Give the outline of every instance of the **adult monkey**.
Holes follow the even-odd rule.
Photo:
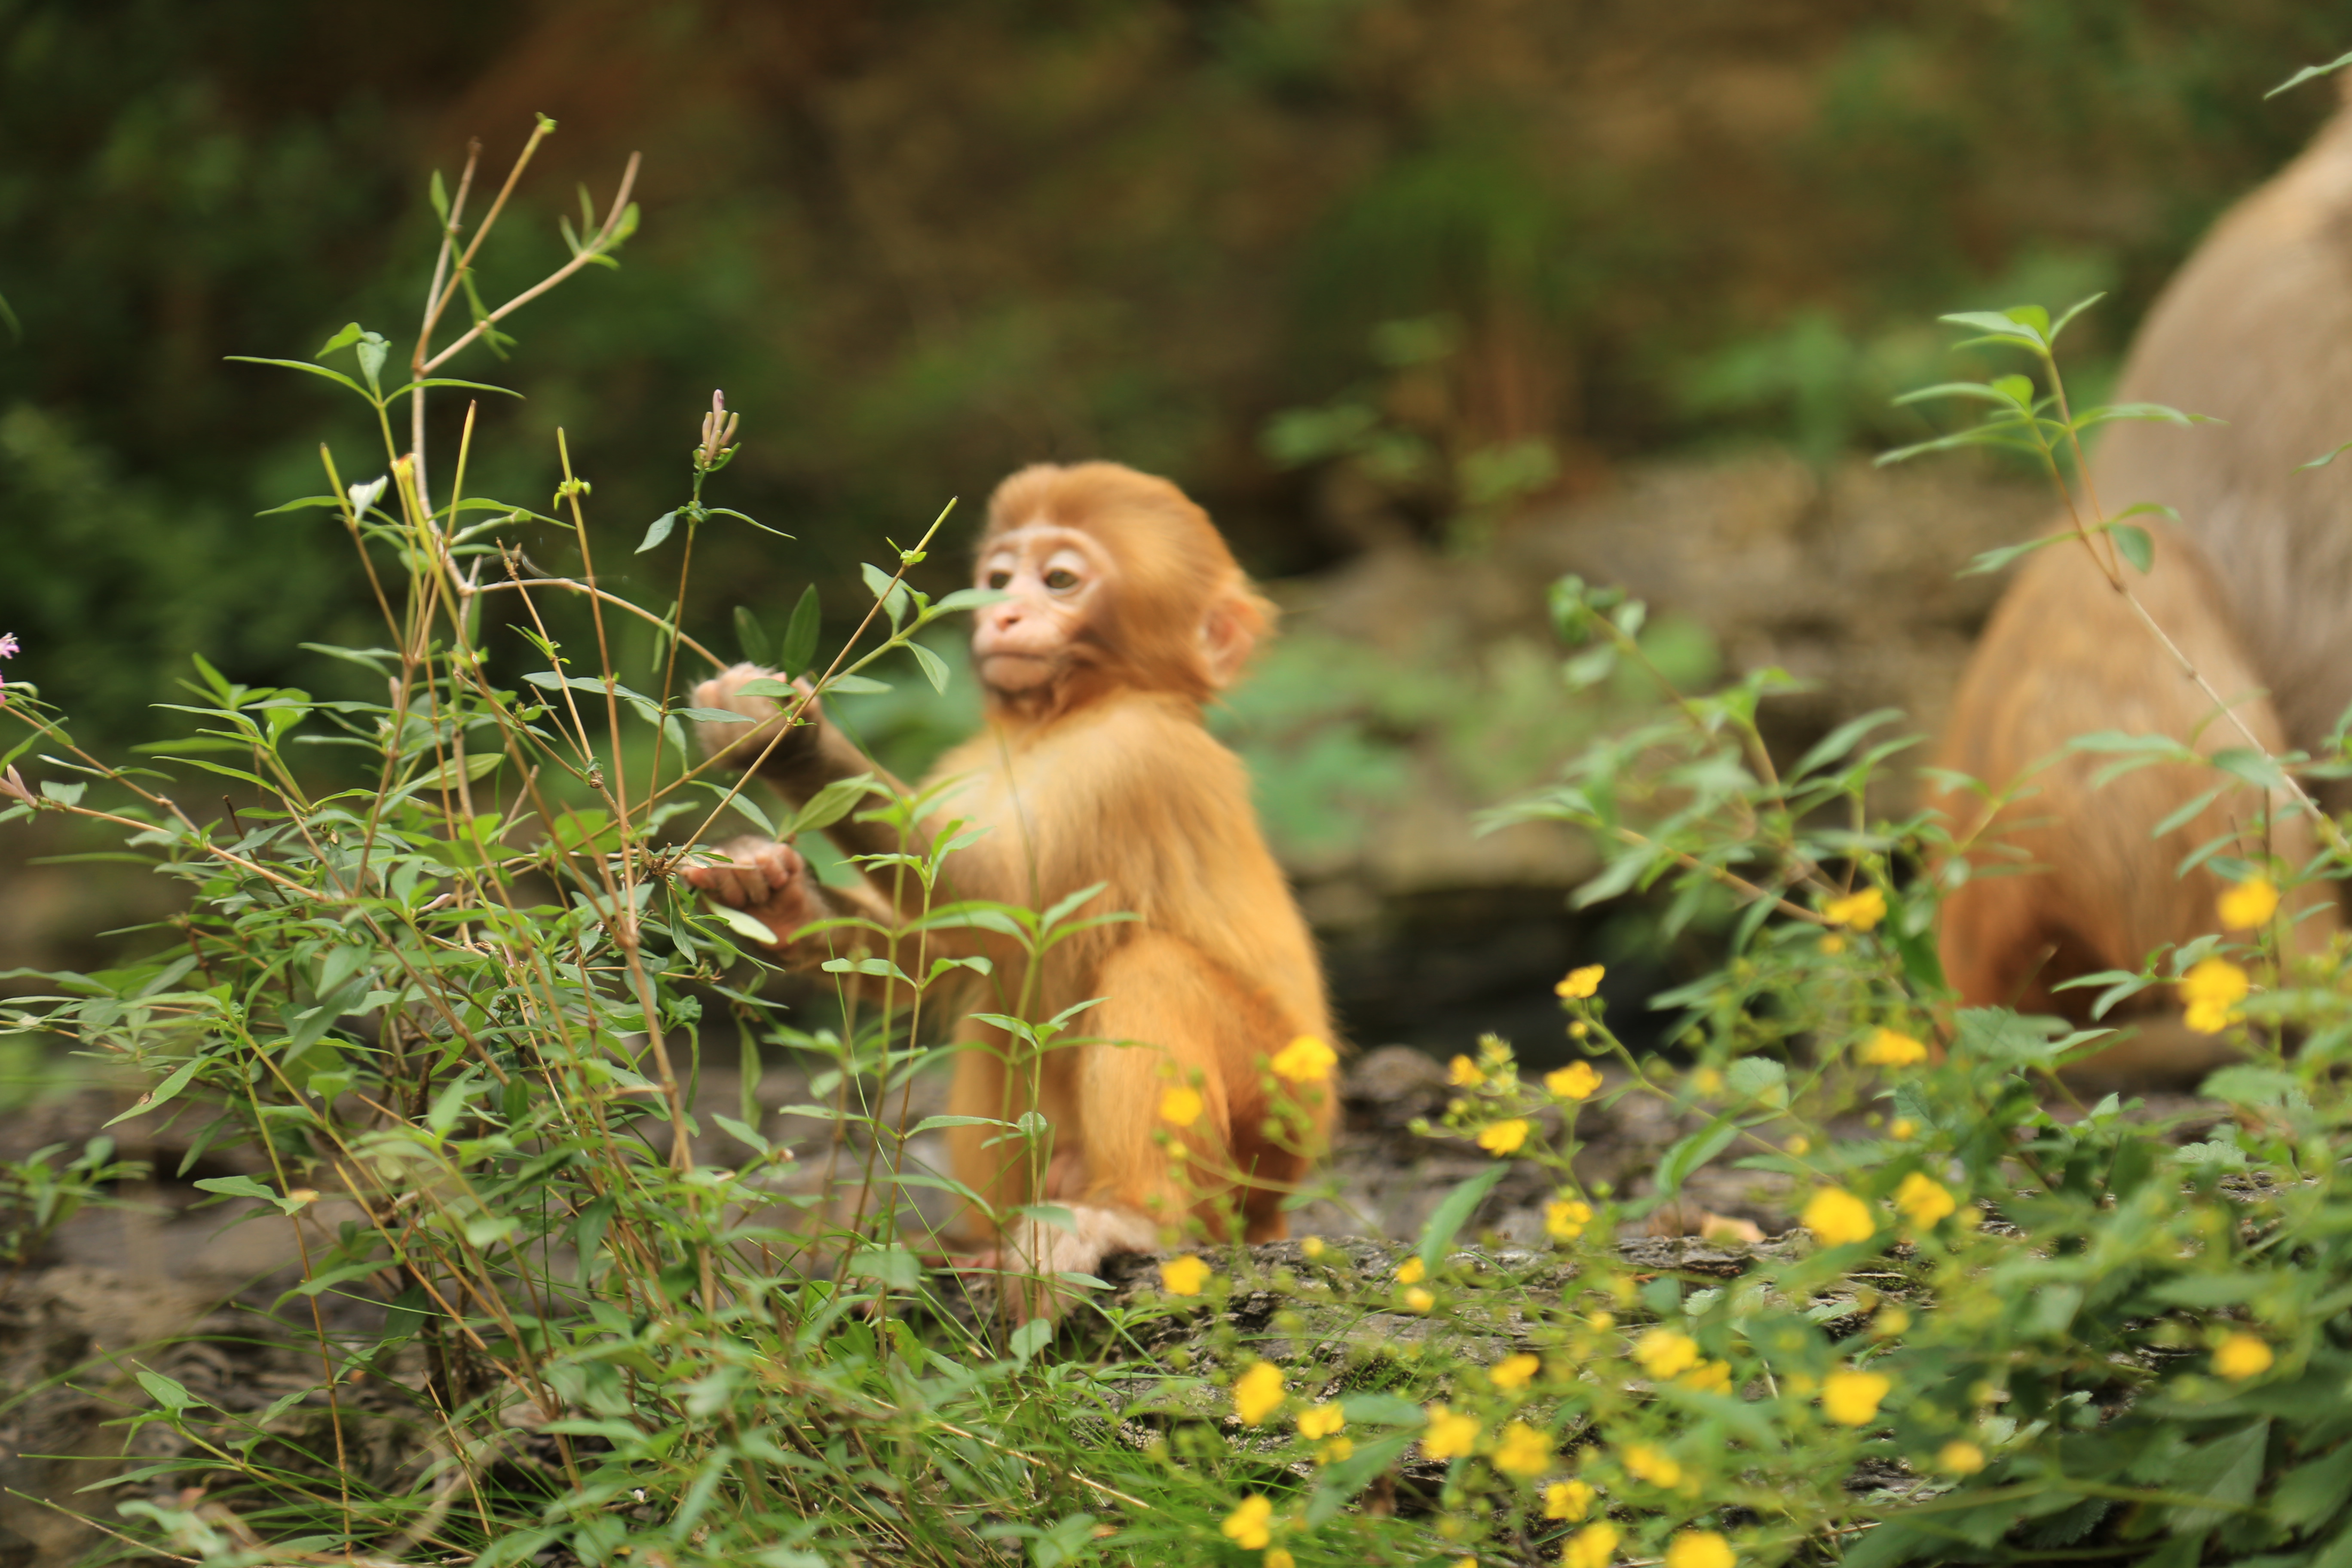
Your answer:
[[[1300,1037],[1330,1037],[1324,984],[1308,931],[1256,824],[1243,765],[1203,729],[1202,704],[1237,676],[1271,617],[1206,514],[1171,483],[1109,462],[1024,468],[997,488],[978,547],[977,583],[1007,596],[977,611],[971,652],[987,702],[985,728],[939,763],[930,779],[964,781],[941,813],[989,831],[947,858],[939,902],[974,898],[1045,909],[1087,886],[1106,885],[1087,908],[1138,917],[1089,929],[1050,952],[1034,978],[1013,942],[968,931],[929,934],[931,953],[960,937],[992,959],[999,1011],[1032,979],[1031,1018],[1049,1019],[1076,1002],[1104,999],[1074,1023],[1090,1043],[1045,1053],[1037,1107],[1054,1129],[1054,1155],[1039,1194],[1027,1151],[993,1126],[949,1131],[956,1174],[1000,1211],[1041,1196],[1069,1207],[1072,1227],[1025,1226],[997,1257],[1041,1275],[1092,1270],[1108,1251],[1144,1249],[1189,1212],[1221,1229],[1236,1205],[1245,1240],[1279,1239],[1288,1228],[1280,1203],[1328,1132],[1334,1105],[1329,1084],[1301,1084],[1291,1133],[1276,1131],[1265,1064]],[[778,732],[776,701],[740,689],[767,672],[740,665],[697,689],[697,705],[737,710],[761,723],[701,727],[704,749],[745,766],[767,751],[761,773],[796,802],[836,781],[871,772],[904,794],[811,704],[808,723]],[[790,847],[753,838],[726,846],[733,863],[688,869],[688,880],[786,937],[813,921],[850,913],[890,923],[906,917],[878,888],[821,889]],[[1030,1108],[998,1030],[967,1018],[950,1103],[952,1114],[1010,1120]],[[1202,1102],[1180,1164],[1158,1133],[1163,1093],[1176,1081],[1195,1086]],[[895,828],[848,819],[825,831],[849,855],[899,850]],[[785,963],[804,967],[825,957],[824,937],[784,943]],[[1050,1311],[1052,1291],[1024,1302]]]
[[[2032,789],[1992,823],[1987,838],[2039,868],[2028,875],[1975,876],[1946,903],[1940,948],[1947,974],[1966,1003],[2083,1014],[2087,994],[2052,988],[2074,974],[2140,967],[2153,951],[2216,931],[2221,879],[2205,867],[2179,870],[2198,847],[2235,833],[2247,851],[2303,867],[2317,847],[2310,817],[2250,786],[2228,790],[2188,821],[2157,830],[2221,776],[2209,769],[2167,764],[2095,784],[2112,758],[2062,750],[2074,735],[2111,729],[2189,739],[2207,753],[2255,740],[2268,752],[2322,752],[2352,698],[2352,460],[2306,471],[2300,466],[2352,437],[2352,112],[2339,113],[2289,167],[2227,213],[2160,296],[2133,342],[2116,400],[2159,403],[2227,422],[2189,426],[2129,422],[2108,426],[2091,466],[2097,497],[2111,509],[2150,500],[2176,510],[2179,525],[2157,524],[2153,571],[2124,575],[2145,607],[2229,705],[2235,721],[2178,669],[2078,544],[2050,546],[2032,556],[2000,605],[1966,672],[1937,761],[1998,789],[2030,776]],[[2155,1017],[2137,1036],[2084,1064],[2086,1078],[2132,1084],[2192,1079],[2225,1058],[2219,1041]],[[2295,952],[2318,951],[2342,926],[2336,900],[2323,885],[2302,889],[2288,910]],[[1971,827],[1983,808],[1965,797],[1946,799],[1957,828]],[[2333,811],[2352,803],[2341,782],[2319,797]],[[2003,863],[1999,850],[1971,855],[1977,869]]]

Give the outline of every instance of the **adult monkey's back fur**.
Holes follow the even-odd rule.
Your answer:
[[[2137,596],[2266,750],[2321,751],[2352,698],[2352,458],[2309,471],[2300,466],[2352,438],[2352,110],[2335,117],[2297,160],[2222,217],[2164,291],[2136,337],[2116,397],[2212,416],[2219,424],[2109,424],[2090,464],[2096,497],[2109,516],[2143,500],[2174,508],[2180,523],[2151,522],[2157,558],[2151,574],[2125,573]],[[2197,847],[2235,831],[2246,850],[2304,865],[2316,846],[2313,825],[2251,787],[2231,787],[2192,820],[2158,837],[2156,827],[2222,776],[2209,768],[2148,767],[2094,787],[2114,755],[2063,751],[2073,737],[2101,731],[2171,734],[2210,753],[2246,741],[2165,653],[2078,543],[2037,552],[2001,601],[1965,673],[1937,762],[2000,789],[2054,754],[1969,856],[1977,873],[1945,906],[1943,964],[1964,1003],[2083,1014],[2087,994],[2051,990],[2065,978],[2103,969],[2137,970],[2154,949],[2215,931],[2221,881],[2208,869],[2179,870]],[[2192,1076],[2219,1058],[2217,1043],[2162,1023],[2093,1063],[2093,1075],[2129,1083]],[[2315,950],[2341,921],[2325,885],[2297,895],[2294,948]],[[1963,832],[1982,814],[1974,797],[1951,794],[1942,803]],[[2003,845],[2040,869],[2030,875],[1985,874],[2011,859]],[[2340,786],[2322,802],[2338,809],[2349,800]]]

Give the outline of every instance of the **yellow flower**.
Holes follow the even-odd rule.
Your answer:
[[[1315,1462],[1320,1466],[1343,1462],[1353,1455],[1353,1441],[1343,1434],[1333,1437],[1323,1444],[1315,1455]]]
[[[1721,1092],[1725,1085],[1723,1075],[1715,1068],[1703,1066],[1693,1070],[1688,1080],[1695,1094],[1704,1096],[1712,1096]]]
[[[1842,1188],[1816,1189],[1802,1213],[1801,1221],[1822,1245],[1832,1247],[1867,1239],[1876,1233],[1876,1222],[1865,1202]]]
[[[1622,1462],[1627,1471],[1638,1479],[1659,1488],[1671,1489],[1682,1480],[1684,1471],[1678,1461],[1657,1447],[1645,1444],[1633,1444],[1624,1450]]]
[[[1896,1067],[1912,1065],[1927,1060],[1930,1053],[1927,1045],[1917,1039],[1880,1026],[1860,1050],[1861,1060],[1869,1065]]]
[[[1664,1557],[1664,1568],[1734,1568],[1736,1554],[1724,1536],[1715,1531],[1685,1531],[1676,1534],[1668,1545]]]
[[[1187,1297],[1198,1295],[1212,1273],[1210,1266],[1198,1257],[1188,1255],[1163,1262],[1160,1267],[1162,1287],[1171,1296]]]
[[[2211,956],[2195,964],[2177,984],[2185,1007],[2184,1024],[2193,1031],[2210,1034],[2220,1033],[2234,1018],[2236,1006],[2251,991],[2251,980],[2243,969],[2225,959]]]
[[[1828,1375],[1823,1381],[1822,1397],[1823,1409],[1832,1421],[1843,1425],[1858,1426],[1871,1422],[1877,1415],[1881,1402],[1892,1386],[1892,1380],[1881,1373],[1842,1369]]]
[[[1870,887],[1848,896],[1831,900],[1822,909],[1822,917],[1831,923],[1861,931],[1870,930],[1885,917],[1887,908],[1884,893],[1876,887]]]
[[[1898,1306],[1888,1306],[1878,1311],[1871,1321],[1870,1331],[1876,1337],[1893,1339],[1900,1336],[1908,1331],[1913,1321],[1907,1310]]]
[[[1272,1500],[1261,1495],[1253,1495],[1244,1499],[1222,1524],[1220,1531],[1245,1550],[1256,1550],[1267,1547],[1272,1538],[1268,1526],[1273,1513]]]
[[[1426,1270],[1424,1261],[1417,1255],[1413,1255],[1399,1267],[1395,1276],[1397,1282],[1407,1285],[1417,1283],[1425,1277]]]
[[[1478,1133],[1475,1142],[1479,1147],[1496,1156],[1507,1155],[1516,1152],[1525,1143],[1529,1129],[1529,1122],[1523,1119],[1512,1119],[1492,1124]]]
[[[1580,1479],[1551,1483],[1544,1490],[1544,1516],[1548,1519],[1573,1522],[1581,1521],[1586,1517],[1596,1496],[1595,1489]]]
[[[1337,1435],[1344,1426],[1344,1413],[1338,1403],[1325,1403],[1302,1411],[1297,1418],[1297,1426],[1301,1436],[1310,1440],[1317,1440]]]
[[[1929,1228],[1955,1212],[1958,1205],[1953,1194],[1944,1186],[1919,1171],[1906,1173],[1893,1197],[1895,1208],[1921,1229]]]
[[[1843,935],[1833,932],[1819,937],[1817,943],[1818,952],[1826,956],[1837,956],[1846,950],[1847,942]]]
[[[1701,1392],[1728,1393],[1730,1385],[1730,1370],[1727,1363],[1720,1361],[1703,1361],[1677,1380],[1681,1384]]]
[[[1282,1404],[1285,1396],[1285,1382],[1279,1371],[1272,1363],[1261,1360],[1249,1368],[1234,1384],[1233,1394],[1235,1411],[1244,1424],[1255,1426]]]
[[[1284,1548],[1268,1548],[1262,1558],[1263,1568],[1296,1568],[1295,1556]]]
[[[1316,1236],[1308,1236],[1302,1238],[1299,1244],[1302,1256],[1309,1259],[1320,1258],[1326,1249],[1326,1245],[1322,1237]]]
[[[1555,1240],[1567,1241],[1579,1237],[1592,1217],[1593,1210],[1588,1203],[1574,1199],[1563,1199],[1549,1203],[1546,1209],[1546,1231]]]
[[[1164,1091],[1160,1103],[1159,1112],[1160,1119],[1179,1128],[1189,1128],[1196,1122],[1206,1109],[1205,1100],[1197,1089],[1186,1085],[1173,1085]]]
[[[2275,912],[2280,901],[2279,890],[2265,878],[2259,875],[2234,886],[2220,896],[2217,908],[2221,925],[2230,930],[2252,930],[2266,924]]]
[[[1616,1321],[1613,1314],[1604,1310],[1589,1315],[1586,1321],[1590,1328],[1598,1332],[1604,1332],[1614,1327]]]
[[[1698,1345],[1690,1337],[1672,1329],[1654,1328],[1645,1332],[1635,1344],[1632,1353],[1652,1377],[1663,1379],[1673,1377],[1695,1364],[1700,1358]]]
[[[1422,1441],[1424,1452],[1433,1460],[1444,1460],[1469,1454],[1479,1432],[1479,1423],[1470,1415],[1452,1413],[1443,1403],[1433,1403],[1426,1407],[1427,1424]]]
[[[1491,1369],[1489,1375],[1494,1386],[1506,1391],[1515,1391],[1528,1384],[1540,1369],[1540,1363],[1538,1357],[1530,1353],[1519,1352],[1507,1357]]]
[[[1424,1288],[1416,1286],[1410,1288],[1403,1292],[1402,1302],[1408,1310],[1416,1313],[1428,1313],[1435,1305],[1435,1299],[1432,1292]]]
[[[1596,1521],[1577,1532],[1565,1546],[1560,1560],[1563,1568],[1608,1568],[1613,1558],[1620,1537],[1618,1528],[1605,1521]]]
[[[1918,1130],[1917,1123],[1909,1118],[1897,1118],[1888,1125],[1888,1133],[1891,1138],[1898,1142],[1907,1142],[1916,1135]]]
[[[1277,1076],[1292,1083],[1301,1084],[1326,1081],[1337,1062],[1336,1052],[1327,1042],[1314,1036],[1299,1036],[1271,1058],[1270,1068]]]
[[[1937,1468],[1946,1473],[1963,1476],[1978,1473],[1985,1468],[1987,1458],[1980,1447],[1974,1442],[1964,1439],[1955,1439],[1943,1447],[1937,1456]]]
[[[1486,1082],[1486,1073],[1466,1055],[1456,1055],[1451,1060],[1449,1067],[1449,1082],[1456,1087],[1475,1087]]]
[[[1569,1025],[1567,1032],[1570,1038],[1580,1041],[1590,1037],[1591,1026],[1583,1020],[1577,1020]]]
[[[1577,1101],[1586,1100],[1601,1086],[1602,1077],[1589,1062],[1580,1060],[1545,1075],[1543,1081],[1548,1091],[1561,1099]]]
[[[1552,1468],[1554,1458],[1552,1446],[1543,1433],[1522,1422],[1513,1421],[1507,1426],[1491,1457],[1491,1461],[1496,1468],[1507,1474],[1527,1478],[1535,1477]]]
[[[1593,964],[1574,969],[1554,987],[1558,995],[1566,1000],[1588,999],[1595,995],[1605,973],[1604,965]]]
[[[2232,1381],[2243,1381],[2267,1371],[2273,1363],[2273,1353],[2265,1342],[2251,1334],[2236,1331],[2224,1339],[2213,1351],[2212,1368],[2217,1374]]]
[[[1784,1145],[1786,1152],[1793,1156],[1801,1157],[1810,1152],[1811,1144],[1810,1139],[1801,1133],[1790,1137]]]

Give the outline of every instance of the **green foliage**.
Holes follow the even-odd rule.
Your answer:
[[[934,902],[959,828],[911,830],[937,804],[848,780],[767,828],[811,832],[858,811],[902,845],[860,864],[917,913],[906,927],[839,921],[840,1029],[789,1026],[759,995],[758,921],[706,909],[677,874],[723,811],[762,812],[690,758],[681,689],[727,658],[693,640],[684,607],[697,548],[754,520],[703,496],[740,449],[715,405],[679,504],[604,539],[561,430],[548,509],[480,495],[472,423],[429,465],[394,433],[428,395],[386,337],[352,326],[289,368],[355,401],[389,470],[352,483],[328,448],[325,489],[283,514],[351,542],[383,626],[320,653],[371,677],[352,698],[236,679],[201,658],[170,709],[194,729],[110,766],[30,687],[9,682],[0,826],[47,812],[109,827],[190,900],[152,952],[114,971],[56,974],[9,1017],[147,1076],[143,1104],[254,1148],[264,1169],[196,1184],[253,1224],[296,1224],[332,1199],[359,1217],[310,1231],[284,1311],[326,1370],[266,1409],[234,1408],[147,1366],[126,1431],[176,1439],[117,1510],[134,1540],[191,1558],[803,1564],[842,1561],[1420,1564],[1434,1560],[1905,1563],[2100,1557],[2330,1565],[2352,1550],[2352,1195],[2338,1187],[2351,1036],[2338,963],[2289,963],[2270,887],[2345,871],[2214,858],[2259,915],[2105,984],[2101,1004],[2177,985],[2191,1028],[2231,1035],[2246,1056],[2204,1086],[2229,1117],[2072,1102],[2056,1073],[2110,1037],[1991,1009],[1951,1015],[1931,939],[1937,899],[1966,873],[1939,817],[1874,818],[1869,786],[1911,743],[1873,713],[1777,762],[1757,721],[1787,677],[1759,670],[1713,689],[1710,650],[1616,591],[1565,579],[1550,604],[1570,659],[1526,661],[1456,740],[1495,752],[1559,689],[1659,692],[1507,816],[1573,823],[1607,852],[1583,900],[1661,891],[1667,928],[1732,910],[1726,962],[1663,997],[1674,1056],[1636,1056],[1612,1025],[1596,965],[1559,982],[1574,1058],[1531,1082],[1499,1039],[1453,1063],[1447,1156],[1489,1160],[1438,1203],[1412,1249],[1314,1242],[1276,1260],[1194,1242],[1140,1292],[1058,1282],[1103,1304],[1079,1332],[975,1315],[924,1269],[924,1195],[972,1196],[910,1158],[907,1094],[946,1054],[922,1028],[945,984],[980,984],[1019,1070],[1080,1037],[1086,1002],[1046,1018],[982,958],[940,955],[935,933],[980,929],[1026,958],[1128,910]],[[2084,429],[2174,411],[2070,405],[2053,347],[2071,317],[2023,306],[1949,320],[2034,369],[1932,388],[1983,416],[1912,450],[2004,445],[2066,480]],[[886,656],[948,684],[925,635],[978,597],[916,584],[939,525],[859,572],[857,633],[827,659],[802,617],[738,620],[739,641],[811,669],[816,693],[874,699]],[[1617,1239],[1728,1170],[1775,1192],[1808,1231],[1732,1255]],[[1323,776],[1374,785],[1381,726],[1445,723],[1448,691],[1370,668]],[[61,1167],[48,1150],[0,1173],[21,1258],[68,1208],[123,1174],[102,1141]],[[520,582],[515,541],[551,528],[589,563],[636,552],[677,578],[653,610],[583,576]],[[835,1134],[817,1173],[760,1130],[760,1057],[784,1048],[813,1066],[808,1115]],[[1643,1100],[1674,1131],[1634,1182],[1580,1172],[1583,1117]],[[708,1038],[722,1007],[742,1054],[740,1116],[697,1101]],[[2128,588],[2134,524],[2081,513],[2070,536]],[[1303,1041],[1266,1066],[1269,1116],[1285,1130],[1285,1087],[1327,1075],[1329,1051]],[[608,259],[630,222],[621,197],[573,232],[558,268]],[[456,263],[442,299],[487,340],[503,296]],[[1517,1246],[1455,1247],[1508,1184],[1526,1214]],[[1053,1128],[1035,1112],[977,1120],[1042,1173]],[[2249,744],[2209,765],[2293,795],[2294,768]],[[2125,737],[2087,737],[2123,765],[2205,760]],[[223,787],[236,797],[218,817],[180,805]],[[782,719],[820,699],[774,684]],[[1276,670],[1267,711],[1302,699]]]

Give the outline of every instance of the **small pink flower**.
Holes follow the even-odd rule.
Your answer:
[[[16,656],[21,649],[17,637],[12,633],[0,634],[0,658],[8,658]]]

